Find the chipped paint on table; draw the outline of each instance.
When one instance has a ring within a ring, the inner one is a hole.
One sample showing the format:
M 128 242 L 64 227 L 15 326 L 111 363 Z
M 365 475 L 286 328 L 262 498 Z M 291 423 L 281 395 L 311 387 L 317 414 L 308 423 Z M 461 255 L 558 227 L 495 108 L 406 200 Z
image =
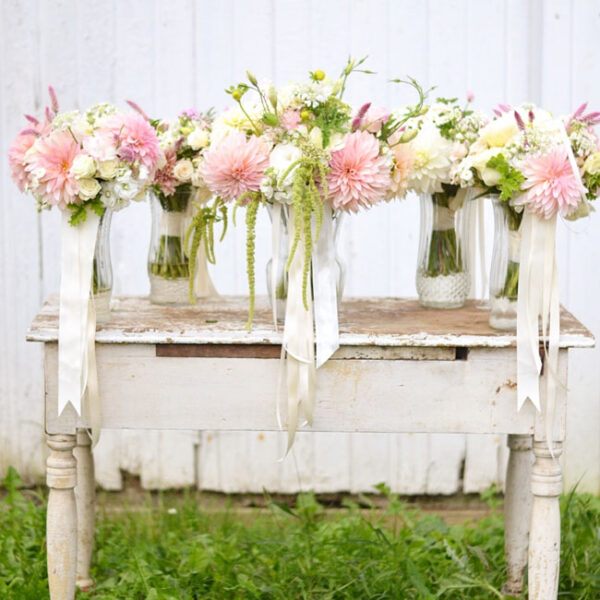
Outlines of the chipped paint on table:
M 249 333 L 246 329 L 248 302 L 245 296 L 227 296 L 209 300 L 201 300 L 197 306 L 168 307 L 152 305 L 146 297 L 127 296 L 114 298 L 111 322 L 98 326 L 96 337 L 98 343 L 178 344 L 255 344 L 281 345 L 282 327 L 275 330 L 266 297 L 257 298 L 253 328 Z M 396 298 L 356 298 L 343 301 L 340 311 L 340 345 L 345 346 L 430 347 L 507 347 L 516 345 L 515 333 L 493 330 L 488 324 L 489 310 L 485 303 L 470 301 L 463 308 L 452 310 L 434 310 L 421 307 L 416 300 Z M 55 294 L 45 304 L 32 323 L 27 335 L 28 341 L 55 342 L 58 336 L 58 298 Z M 591 347 L 595 344 L 592 334 L 567 311 L 562 309 L 560 347 Z

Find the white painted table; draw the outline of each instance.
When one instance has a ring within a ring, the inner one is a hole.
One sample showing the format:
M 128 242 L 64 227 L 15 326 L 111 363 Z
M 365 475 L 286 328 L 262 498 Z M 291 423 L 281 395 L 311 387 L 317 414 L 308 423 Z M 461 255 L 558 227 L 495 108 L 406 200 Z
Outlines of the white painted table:
M 484 305 L 473 303 L 453 312 L 423 309 L 412 299 L 350 299 L 342 305 L 340 316 L 340 349 L 319 372 L 313 431 L 340 432 L 406 432 L 507 433 L 510 451 L 505 496 L 507 582 L 504 591 L 517 594 L 521 591 L 525 566 L 529 565 L 529 599 L 554 600 L 557 594 L 560 540 L 559 496 L 562 486 L 561 467 L 548 451 L 543 419 L 529 403 L 517 413 L 515 335 L 491 330 Z M 275 407 L 281 333 L 275 333 L 265 299 L 259 299 L 252 333 L 246 332 L 247 298 L 226 297 L 193 307 L 168 308 L 152 306 L 146 298 L 125 297 L 114 300 L 112 321 L 97 330 L 97 352 L 103 428 L 230 430 L 277 430 Z M 50 489 L 47 520 L 48 564 L 51 600 L 72 600 L 76 584 L 84 588 L 92 585 L 89 575 L 94 533 L 94 470 L 85 414 L 79 418 L 70 406 L 57 417 L 57 298 L 53 296 L 36 317 L 28 333 L 28 341 L 44 342 L 46 427 L 50 455 L 47 462 L 47 482 Z M 568 348 L 594 346 L 594 336 L 568 313 L 562 311 L 559 374 L 566 383 Z M 566 391 L 559 389 L 554 434 L 554 456 L 560 456 L 565 435 Z

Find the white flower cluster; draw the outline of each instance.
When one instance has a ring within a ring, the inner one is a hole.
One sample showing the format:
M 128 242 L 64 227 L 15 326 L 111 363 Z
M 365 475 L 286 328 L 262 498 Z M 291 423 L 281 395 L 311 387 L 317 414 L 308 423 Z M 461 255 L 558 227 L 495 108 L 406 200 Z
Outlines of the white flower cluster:
M 295 101 L 299 104 L 306 106 L 310 108 L 314 108 L 324 103 L 335 93 L 338 84 L 327 77 L 320 81 L 312 80 L 291 84 L 288 89 L 284 89 L 281 100 L 284 107 L 291 104 Z M 286 102 L 286 96 L 290 96 L 290 101 Z

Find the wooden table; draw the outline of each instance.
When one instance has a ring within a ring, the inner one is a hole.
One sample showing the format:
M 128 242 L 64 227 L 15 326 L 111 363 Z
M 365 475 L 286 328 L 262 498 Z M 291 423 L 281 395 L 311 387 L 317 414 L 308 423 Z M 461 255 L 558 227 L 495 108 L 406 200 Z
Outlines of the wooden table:
M 507 434 L 510 451 L 505 495 L 506 529 L 507 593 L 520 593 L 525 565 L 529 564 L 529 599 L 555 600 L 557 596 L 560 538 L 559 495 L 563 486 L 560 466 L 548 450 L 543 419 L 529 402 L 517 413 L 515 335 L 490 329 L 485 305 L 472 302 L 462 309 L 446 311 L 423 309 L 413 300 L 380 298 L 346 300 L 340 310 L 340 349 L 318 373 L 317 398 L 312 431 L 341 432 L 437 432 Z M 97 352 L 103 428 L 230 430 L 277 430 L 275 407 L 281 336 L 273 327 L 265 298 L 258 300 L 253 332 L 246 332 L 247 298 L 225 297 L 192 307 L 168 308 L 151 305 L 146 298 L 126 297 L 114 299 L 111 323 L 97 327 Z M 26 339 L 44 343 L 46 433 L 50 450 L 47 466 L 49 493 L 47 525 L 48 566 L 51 600 L 71 600 L 76 586 L 88 587 L 94 532 L 94 471 L 86 418 L 77 416 L 70 404 L 59 418 L 57 414 L 57 297 L 51 298 L 32 323 Z M 572 315 L 562 310 L 559 375 L 566 383 L 568 348 L 594 346 L 594 337 Z M 558 390 L 553 454 L 560 456 L 565 435 L 567 392 Z

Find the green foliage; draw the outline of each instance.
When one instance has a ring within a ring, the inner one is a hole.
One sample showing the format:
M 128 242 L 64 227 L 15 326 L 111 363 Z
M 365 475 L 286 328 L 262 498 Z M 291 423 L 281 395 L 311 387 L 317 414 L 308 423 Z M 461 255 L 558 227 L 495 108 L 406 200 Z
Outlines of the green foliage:
M 204 248 L 207 261 L 211 264 L 216 264 L 216 260 L 214 252 L 214 225 L 219 222 L 223 222 L 223 229 L 219 241 L 223 241 L 227 228 L 228 223 L 227 216 L 227 208 L 223 200 L 217 197 L 211 207 L 200 203 L 195 204 L 196 212 L 193 217 L 186 233 L 184 244 L 189 261 L 189 291 L 191 304 L 195 304 L 196 300 L 194 290 L 194 285 L 196 269 L 196 261 L 198 249 L 202 240 L 204 243 Z
M 369 498 L 361 498 L 362 509 L 356 502 L 345 501 L 343 510 L 326 510 L 313 494 L 300 494 L 293 506 L 266 498 L 270 511 L 240 512 L 230 506 L 206 511 L 207 501 L 194 493 L 148 495 L 141 505 L 119 505 L 117 510 L 110 509 L 110 495 L 100 496 L 92 574 L 97 586 L 91 593 L 78 592 L 77 600 L 225 600 L 270 599 L 277 600 L 339 600 L 404 598 L 408 599 L 483 600 L 503 597 L 500 591 L 505 578 L 502 514 L 496 510 L 478 522 L 448 526 L 441 518 L 411 509 L 383 485 L 377 486 L 387 505 L 379 510 Z M 44 532 L 46 497 L 32 491 L 23 491 L 16 473 L 12 470 L 4 483 L 7 493 L 0 492 L 0 599 L 37 600 L 48 597 Z M 600 499 L 587 495 L 571 494 L 561 500 L 562 527 L 560 597 L 575 600 L 596 600 L 600 586 Z M 498 502 L 495 494 L 490 493 L 487 501 Z
M 516 169 L 510 165 L 502 154 L 497 154 L 488 161 L 486 166 L 499 172 L 501 176 L 500 180 L 496 186 L 500 192 L 500 200 L 507 202 L 521 191 L 521 184 L 525 181 L 525 177 Z
M 585 184 L 588 190 L 587 198 L 590 200 L 595 200 L 600 193 L 600 172 L 593 174 L 588 174 L 585 179 Z
M 317 126 L 321 129 L 323 141 L 323 147 L 327 147 L 333 133 L 346 133 L 348 130 L 348 124 L 351 110 L 349 106 L 334 96 L 330 96 L 325 102 L 312 109 L 314 116 L 313 126 Z
M 67 206 L 71 213 L 71 217 L 69 218 L 69 222 L 73 227 L 81 224 L 86 221 L 88 209 L 92 211 L 101 217 L 105 213 L 105 208 L 101 200 L 100 194 L 96 197 L 78 204 L 68 204 Z

